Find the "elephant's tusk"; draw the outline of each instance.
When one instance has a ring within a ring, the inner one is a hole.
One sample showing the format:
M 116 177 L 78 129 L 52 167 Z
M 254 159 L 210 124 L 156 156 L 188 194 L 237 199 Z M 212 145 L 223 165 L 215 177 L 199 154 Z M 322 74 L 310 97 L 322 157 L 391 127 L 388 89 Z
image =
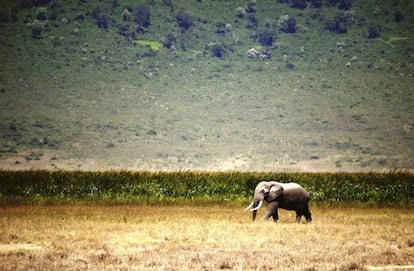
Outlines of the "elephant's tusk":
M 248 210 L 253 206 L 254 202 L 250 202 L 252 203 L 246 208 L 243 210 L 246 211 Z
M 263 202 L 264 201 L 260 201 L 258 206 L 250 210 L 252 211 L 256 211 L 257 210 L 262 206 Z

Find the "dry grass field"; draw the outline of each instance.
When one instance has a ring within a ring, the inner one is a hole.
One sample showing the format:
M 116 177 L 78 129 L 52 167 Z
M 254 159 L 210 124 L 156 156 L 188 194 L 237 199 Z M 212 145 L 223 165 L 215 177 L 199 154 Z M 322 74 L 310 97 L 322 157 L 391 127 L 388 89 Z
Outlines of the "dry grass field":
M 1 207 L 0 212 L 0 270 L 218 270 L 222 269 L 239 270 L 414 270 L 414 213 L 412 209 L 378 208 L 330 208 L 312 206 L 314 221 L 310 224 L 294 224 L 294 213 L 281 210 L 279 223 L 258 221 L 252 222 L 249 212 L 244 212 L 242 207 L 201 207 L 193 206 L 157 207 L 123 206 L 22 206 L 18 207 Z

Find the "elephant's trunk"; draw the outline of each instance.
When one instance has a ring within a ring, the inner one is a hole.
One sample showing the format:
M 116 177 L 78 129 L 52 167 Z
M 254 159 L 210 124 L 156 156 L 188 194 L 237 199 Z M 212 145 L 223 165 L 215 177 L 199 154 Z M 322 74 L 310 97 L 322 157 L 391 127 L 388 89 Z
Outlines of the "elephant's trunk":
M 248 210 L 252 211 L 252 217 L 253 221 L 255 220 L 257 213 L 257 211 L 261 206 L 263 202 L 261 201 L 253 200 L 255 201 L 253 201 L 243 210 L 248 211 Z
M 253 208 L 250 210 L 253 211 L 252 214 L 252 220 L 255 221 L 257 213 L 257 210 L 262 206 L 263 202 L 263 200 L 257 201 L 256 199 L 253 203 Z

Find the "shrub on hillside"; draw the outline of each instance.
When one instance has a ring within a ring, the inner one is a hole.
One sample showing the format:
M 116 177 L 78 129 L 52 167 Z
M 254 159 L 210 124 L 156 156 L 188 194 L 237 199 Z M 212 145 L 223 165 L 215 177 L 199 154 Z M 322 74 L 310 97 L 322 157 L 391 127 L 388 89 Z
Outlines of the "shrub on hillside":
M 176 19 L 179 26 L 181 28 L 185 30 L 188 30 L 193 24 L 193 20 L 192 16 L 187 13 L 183 11 L 180 11 L 177 16 Z
M 38 39 L 42 39 L 43 37 L 43 35 L 42 34 L 45 28 L 46 24 L 45 22 L 40 22 L 42 21 L 35 20 L 31 25 L 31 34 L 32 38 Z
M 280 25 L 280 29 L 282 32 L 289 33 L 296 33 L 296 19 L 292 17 L 288 17 L 287 19 L 282 21 Z
M 96 23 L 98 27 L 104 29 L 108 29 L 109 27 L 109 20 L 107 16 L 105 15 L 101 16 L 101 17 L 97 19 Z
M 250 0 L 248 4 L 247 5 L 246 11 L 249 13 L 255 13 L 257 10 L 257 5 L 256 0 Z
M 42 21 L 44 21 L 48 19 L 47 9 L 43 7 L 36 9 L 36 19 Z
M 338 6 L 339 9 L 350 10 L 352 7 L 352 0 L 327 0 L 326 3 L 327 6 Z
M 171 12 L 175 11 L 174 10 L 173 1 L 171 0 L 164 0 L 162 1 L 164 6 L 167 7 L 169 7 Z
M 92 19 L 93 19 L 98 27 L 102 29 L 108 29 L 110 21 L 108 16 L 106 15 L 104 11 L 104 7 L 101 5 L 97 5 L 93 10 L 91 14 Z
M 370 39 L 379 38 L 380 36 L 380 27 L 377 25 L 371 25 L 368 27 L 367 34 L 367 38 Z
M 151 23 L 150 22 L 150 12 L 147 6 L 143 4 L 142 3 L 135 11 L 134 16 L 134 20 L 137 24 L 138 26 L 143 27 L 149 27 Z
M 264 29 L 264 30 L 259 33 L 259 42 L 264 46 L 271 46 L 273 44 L 274 38 L 274 33 L 271 29 L 267 28 Z
M 39 6 L 44 6 L 49 4 L 52 0 L 20 0 L 20 4 L 22 8 L 31 8 Z
M 10 15 L 9 17 L 9 12 L 8 10 L 4 8 L 0 8 L 0 23 L 8 23 L 9 21 Z
M 258 26 L 258 22 L 256 16 L 253 14 L 249 14 L 248 19 L 248 23 L 246 24 L 246 28 L 250 30 L 257 30 Z
M 339 3 L 339 7 L 340 9 L 349 10 L 352 8 L 352 0 L 340 0 Z
M 348 31 L 349 18 L 343 14 L 341 13 L 339 14 L 338 14 L 331 20 L 327 20 L 325 23 L 325 29 L 335 33 L 342 34 L 347 33 Z
M 307 5 L 306 2 L 306 0 L 293 0 L 291 6 L 292 7 L 298 9 L 305 9 Z
M 161 42 L 163 46 L 164 47 L 168 49 L 171 49 L 173 45 L 176 41 L 176 37 L 171 33 L 168 33 L 168 34 L 164 36 L 161 40 Z
M 404 20 L 404 16 L 402 12 L 399 10 L 397 10 L 394 14 L 394 21 L 398 23 L 403 21 Z
M 318 8 L 322 7 L 323 3 L 323 1 L 321 0 L 310 0 L 311 6 L 315 8 Z
M 216 43 L 218 44 L 213 45 L 211 48 L 212 53 L 213 57 L 217 57 L 219 58 L 224 57 L 225 51 L 224 45 Z

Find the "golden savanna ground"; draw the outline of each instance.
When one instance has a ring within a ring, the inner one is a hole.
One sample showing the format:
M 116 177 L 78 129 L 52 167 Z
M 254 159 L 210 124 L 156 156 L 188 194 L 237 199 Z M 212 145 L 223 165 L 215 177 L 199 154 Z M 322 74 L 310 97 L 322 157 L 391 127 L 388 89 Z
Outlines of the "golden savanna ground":
M 245 270 L 398 270 L 414 270 L 414 213 L 412 209 L 376 208 L 342 208 L 312 207 L 314 221 L 310 224 L 294 224 L 294 212 L 280 211 L 280 223 L 257 221 L 253 223 L 249 212 L 244 212 L 242 207 L 199 207 L 195 206 L 175 207 L 98 206 L 27 206 L 23 207 L 1 207 L 0 212 L 0 270 L 217 270 L 222 269 Z

